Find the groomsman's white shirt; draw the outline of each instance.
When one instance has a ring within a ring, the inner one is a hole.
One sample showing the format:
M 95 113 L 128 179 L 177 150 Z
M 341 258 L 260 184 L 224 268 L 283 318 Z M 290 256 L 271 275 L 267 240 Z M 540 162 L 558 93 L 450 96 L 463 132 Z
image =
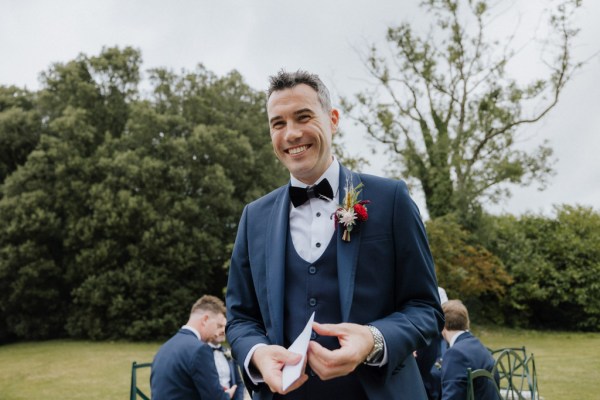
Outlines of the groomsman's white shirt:
M 339 163 L 334 157 L 333 161 L 326 171 L 315 183 L 316 185 L 326 178 L 331 186 L 335 197 L 330 201 L 326 201 L 322 199 L 312 198 L 301 206 L 297 207 L 290 206 L 289 226 L 294 247 L 301 258 L 308 262 L 314 262 L 322 255 L 329 244 L 335 230 L 334 216 L 333 216 L 338 204 L 339 184 L 339 172 L 340 168 Z M 290 180 L 292 186 L 306 188 L 308 185 L 291 176 Z

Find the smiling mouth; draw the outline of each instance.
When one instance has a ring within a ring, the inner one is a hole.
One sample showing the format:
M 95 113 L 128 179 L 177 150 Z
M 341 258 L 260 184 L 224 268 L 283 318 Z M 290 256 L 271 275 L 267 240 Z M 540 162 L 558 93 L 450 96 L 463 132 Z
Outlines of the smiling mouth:
M 301 145 L 303 146 L 294 147 L 286 150 L 287 153 L 291 155 L 296 155 L 305 151 L 311 146 L 309 145 Z

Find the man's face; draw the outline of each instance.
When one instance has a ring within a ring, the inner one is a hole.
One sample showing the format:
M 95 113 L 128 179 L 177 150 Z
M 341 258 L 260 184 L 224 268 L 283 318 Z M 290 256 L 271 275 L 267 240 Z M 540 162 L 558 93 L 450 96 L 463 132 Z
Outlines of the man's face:
M 267 107 L 272 143 L 275 154 L 295 178 L 307 184 L 313 184 L 326 170 L 332 162 L 331 146 L 332 140 L 332 135 L 336 132 L 340 113 L 334 109 L 328 112 L 323 109 L 318 99 L 317 92 L 307 85 L 301 84 L 292 88 L 273 92 L 268 101 Z
M 200 333 L 203 341 L 206 342 L 210 342 L 214 344 L 222 343 L 225 339 L 225 330 L 226 319 L 223 314 L 217 314 L 208 312 L 205 316 L 203 323 L 202 329 Z

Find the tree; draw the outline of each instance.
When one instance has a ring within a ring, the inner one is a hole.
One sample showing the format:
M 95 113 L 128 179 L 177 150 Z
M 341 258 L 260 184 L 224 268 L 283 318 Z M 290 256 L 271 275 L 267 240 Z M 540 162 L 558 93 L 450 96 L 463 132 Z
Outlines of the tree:
M 42 126 L 40 113 L 36 110 L 34 95 L 29 91 L 12 86 L 8 87 L 0 86 L 0 184 L 19 166 L 24 164 L 28 156 L 38 143 Z
M 480 244 L 476 238 L 462 227 L 453 215 L 427 220 L 427 228 L 432 254 L 435 260 L 436 274 L 440 286 L 446 290 L 451 298 L 459 298 L 467 303 L 473 314 L 500 322 L 496 316 L 499 315 L 501 299 L 505 296 L 508 287 L 513 281 L 512 277 L 508 274 L 504 265 L 500 259 Z
M 108 81 L 119 82 L 118 76 L 126 75 L 136 83 L 137 53 L 132 49 L 126 49 L 121 53 L 116 49 L 105 49 L 98 57 L 81 56 L 66 64 L 54 64 L 42 77 L 43 89 L 35 94 L 32 109 L 39 111 L 41 132 L 38 144 L 21 167 L 7 177 L 1 188 L 0 217 L 5 224 L 0 234 L 0 325 L 6 325 L 1 336 L 34 339 L 62 336 L 66 334 L 65 323 L 69 314 L 72 301 L 71 292 L 83 278 L 72 272 L 72 265 L 77 263 L 76 254 L 70 246 L 69 235 L 82 218 L 90 212 L 86 198 L 95 178 L 91 173 L 94 161 L 91 157 L 113 123 L 111 102 L 115 97 L 114 91 L 102 91 L 102 78 L 98 82 L 93 78 L 106 76 Z M 112 56 L 113 69 L 104 76 L 95 67 L 107 55 Z M 134 58 L 133 63 L 118 63 L 114 56 L 118 53 L 125 59 Z M 127 113 L 128 107 L 122 104 L 118 112 L 120 118 Z M 29 134 L 30 125 L 20 125 L 21 129 Z M 131 74 L 118 68 L 132 68 Z
M 70 279 L 64 268 L 70 255 L 65 250 L 65 239 L 71 219 L 76 220 L 81 214 L 86 187 L 86 165 L 81 156 L 81 150 L 93 135 L 93 129 L 83 121 L 84 111 L 70 108 L 48 125 L 49 132 L 62 132 L 57 136 L 49 133 L 41 135 L 39 144 L 29 156 L 26 163 L 7 178 L 2 186 L 3 196 L 0 200 L 0 219 L 4 222 L 0 234 L 0 328 L 0 340 L 14 336 L 29 339 L 38 339 L 65 335 L 64 325 L 70 304 Z
M 418 181 L 424 193 L 429 214 L 433 219 L 456 211 L 464 224 L 480 211 L 484 199 L 495 201 L 508 194 L 507 183 L 526 185 L 536 181 L 542 188 L 551 172 L 551 149 L 545 144 L 530 152 L 519 150 L 515 145 L 517 137 L 524 132 L 524 126 L 539 121 L 556 105 L 563 89 L 581 63 L 573 63 L 571 45 L 577 33 L 571 26 L 571 16 L 581 1 L 567 0 L 560 4 L 550 18 L 552 59 L 544 61 L 549 69 L 549 76 L 523 85 L 507 74 L 507 67 L 515 56 L 515 51 L 503 50 L 501 43 L 488 39 L 487 35 L 493 9 L 488 0 L 428 0 L 421 3 L 436 18 L 427 36 L 419 36 L 408 22 L 389 28 L 386 38 L 392 52 L 388 58 L 374 45 L 364 60 L 368 71 L 375 82 L 374 87 L 356 95 L 355 100 L 342 100 L 343 106 L 373 139 L 386 145 L 401 175 Z
M 39 142 L 20 167 L 12 172 L 0 188 L 0 220 L 4 221 L 0 234 L 0 340 L 62 337 L 153 339 L 170 335 L 187 313 L 186 307 L 204 293 L 220 294 L 226 283 L 226 265 L 242 209 L 247 202 L 284 183 L 288 175 L 272 154 L 265 112 L 265 95 L 250 88 L 236 70 L 220 78 L 201 66 L 194 71 L 175 74 L 163 69 L 150 70 L 151 94 L 144 98 L 138 90 L 141 56 L 137 50 L 111 48 L 94 57 L 82 55 L 64 64 L 55 64 L 42 75 L 43 89 L 32 95 L 32 110 L 39 110 L 42 132 Z
M 508 216 L 490 217 L 488 223 L 492 225 L 495 235 L 491 235 L 486 245 L 501 259 L 515 283 L 508 290 L 504 307 L 506 320 L 515 325 L 522 327 L 596 331 L 600 328 L 600 213 L 588 207 L 563 205 L 555 208 L 556 217 L 551 218 L 530 214 L 519 217 Z

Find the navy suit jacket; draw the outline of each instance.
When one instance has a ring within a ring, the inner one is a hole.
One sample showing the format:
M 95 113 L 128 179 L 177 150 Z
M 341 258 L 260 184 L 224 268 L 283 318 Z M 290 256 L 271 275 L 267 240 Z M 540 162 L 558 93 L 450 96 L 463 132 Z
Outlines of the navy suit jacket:
M 153 361 L 151 376 L 151 394 L 153 400 L 229 400 L 229 396 L 224 391 L 220 384 L 214 360 L 212 348 L 198 339 L 193 332 L 186 329 L 181 329 L 160 348 Z
M 494 366 L 494 360 L 488 349 L 475 337 L 469 332 L 465 332 L 458 337 L 453 346 L 448 349 L 443 356 L 442 365 L 442 400 L 462 400 L 466 399 L 467 393 L 467 367 L 473 370 L 480 369 L 485 369 L 491 372 Z M 475 399 L 480 400 L 497 400 L 497 394 L 492 382 L 486 379 L 480 378 L 474 381 Z M 496 375 L 496 380 L 498 383 L 498 378 Z
M 352 231 L 350 243 L 342 241 L 342 229 L 336 229 L 337 251 L 337 264 L 342 322 L 374 325 L 381 331 L 386 341 L 388 361 L 383 368 L 361 365 L 354 371 L 370 399 L 427 399 L 412 352 L 426 345 L 443 327 L 443 315 L 439 301 L 435 272 L 424 228 L 417 207 L 411 199 L 403 182 L 362 174 L 351 173 L 341 166 L 339 199 L 344 198 L 346 178 L 351 179 L 355 188 L 361 181 L 364 185 L 360 198 L 371 202 L 367 205 L 369 217 L 359 228 Z M 284 345 L 284 279 L 290 200 L 286 185 L 247 205 L 243 211 L 231 260 L 227 293 L 228 320 L 226 331 L 235 358 L 242 365 L 250 349 L 258 343 Z M 246 386 L 256 393 L 254 399 L 272 399 L 272 394 L 265 384 L 253 385 L 243 369 Z

